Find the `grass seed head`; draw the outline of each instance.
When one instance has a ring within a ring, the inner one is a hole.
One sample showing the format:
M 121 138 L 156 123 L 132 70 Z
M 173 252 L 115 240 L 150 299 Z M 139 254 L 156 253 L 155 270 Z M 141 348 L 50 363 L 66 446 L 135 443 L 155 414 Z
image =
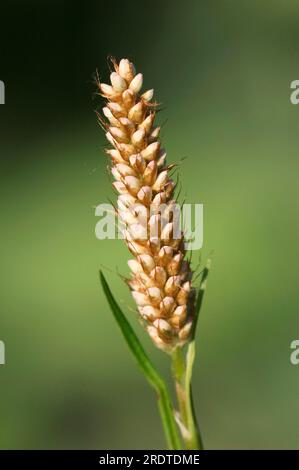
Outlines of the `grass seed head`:
M 112 61 L 115 71 L 110 74 L 111 85 L 99 83 L 100 93 L 108 100 L 102 112 L 107 120 L 106 126 L 106 137 L 113 148 L 106 151 L 112 162 L 111 172 L 115 180 L 114 187 L 119 194 L 118 199 L 119 214 L 122 220 L 126 222 L 125 241 L 134 258 L 128 262 L 132 277 L 128 282 L 140 315 L 151 338 L 156 346 L 167 352 L 171 352 L 176 346 L 182 346 L 189 340 L 192 324 L 194 305 L 194 290 L 191 285 L 192 273 L 189 263 L 184 260 L 183 232 L 179 232 L 179 236 L 174 237 L 174 223 L 169 216 L 174 203 L 173 196 L 175 185 L 169 175 L 169 169 L 166 165 L 166 151 L 162 149 L 158 139 L 160 128 L 154 126 L 156 104 L 152 102 L 154 91 L 151 89 L 142 93 L 143 75 L 136 72 L 133 64 L 128 59 L 122 59 L 119 63 Z M 139 213 L 145 213 L 145 225 L 140 223 L 138 217 Z

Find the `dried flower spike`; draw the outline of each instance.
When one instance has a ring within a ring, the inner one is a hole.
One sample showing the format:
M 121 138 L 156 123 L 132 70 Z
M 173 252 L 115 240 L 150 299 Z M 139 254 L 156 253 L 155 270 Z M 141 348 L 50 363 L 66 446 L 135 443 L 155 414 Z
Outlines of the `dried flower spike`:
M 118 212 L 121 219 L 126 225 L 125 241 L 134 258 L 128 262 L 132 275 L 128 282 L 139 311 L 148 332 L 156 346 L 167 352 L 172 352 L 177 346 L 181 346 L 188 341 L 192 325 L 195 292 L 191 284 L 192 272 L 188 261 L 184 260 L 184 241 L 182 232 L 177 233 L 172 211 L 175 186 L 169 175 L 169 170 L 165 162 L 166 153 L 161 147 L 158 137 L 160 128 L 154 126 L 156 104 L 151 102 L 153 95 L 153 90 L 141 92 L 143 77 L 141 73 L 136 74 L 134 65 L 128 59 L 122 59 L 118 64 L 114 62 L 115 71 L 110 74 L 111 85 L 99 83 L 100 92 L 108 101 L 102 111 L 108 121 L 105 125 L 107 131 L 106 136 L 113 148 L 106 151 L 111 158 L 112 166 L 111 171 L 115 181 L 113 185 L 119 194 L 118 199 Z

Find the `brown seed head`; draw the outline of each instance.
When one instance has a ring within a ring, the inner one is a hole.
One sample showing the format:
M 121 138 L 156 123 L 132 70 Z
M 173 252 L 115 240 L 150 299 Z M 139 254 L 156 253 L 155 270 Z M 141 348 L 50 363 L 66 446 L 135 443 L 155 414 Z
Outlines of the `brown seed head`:
M 131 278 L 128 282 L 141 317 L 149 334 L 156 346 L 168 352 L 188 341 L 191 329 L 194 305 L 194 290 L 191 285 L 192 272 L 189 263 L 184 260 L 183 235 L 180 231 L 178 238 L 174 238 L 174 222 L 171 217 L 171 212 L 174 202 L 172 198 L 176 184 L 169 178 L 169 168 L 165 165 L 166 153 L 162 148 L 158 139 L 160 127 L 154 127 L 155 105 L 151 103 L 153 96 L 153 89 L 140 94 L 144 78 L 141 73 L 136 74 L 134 65 L 128 59 L 122 59 L 119 63 L 113 62 L 115 70 L 110 76 L 111 85 L 101 83 L 99 87 L 101 93 L 108 101 L 102 111 L 108 121 L 106 137 L 113 148 L 106 151 L 111 159 L 112 166 L 111 171 L 115 180 L 114 187 L 119 194 L 118 201 L 119 215 L 126 224 L 125 241 L 130 251 L 135 258 L 127 262 L 131 271 Z M 140 212 L 145 213 L 145 223 L 140 221 Z M 136 209 L 136 204 L 140 206 L 145 210 Z

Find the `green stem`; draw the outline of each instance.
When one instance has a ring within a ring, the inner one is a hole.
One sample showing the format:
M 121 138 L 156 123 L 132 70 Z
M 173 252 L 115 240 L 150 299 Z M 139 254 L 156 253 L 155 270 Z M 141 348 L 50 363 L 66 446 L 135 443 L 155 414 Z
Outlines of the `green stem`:
M 175 381 L 176 391 L 181 423 L 182 436 L 187 450 L 199 450 L 203 448 L 202 442 L 196 418 L 195 413 L 192 395 L 191 383 L 192 371 L 195 353 L 195 345 L 193 340 L 189 346 L 185 362 L 181 348 L 178 348 L 174 351 L 172 359 L 173 360 L 172 365 L 173 374 Z
M 189 344 L 186 359 L 186 367 L 185 380 L 186 398 L 187 396 L 186 404 L 188 420 L 188 429 L 191 429 L 191 433 L 193 437 L 193 444 L 197 445 L 199 449 L 203 449 L 203 445 L 201 436 L 195 412 L 193 398 L 191 382 L 192 377 L 192 373 L 195 356 L 195 342 L 194 340 Z
M 163 380 L 159 386 L 157 390 L 158 396 L 158 406 L 167 443 L 170 450 L 181 450 L 182 448 L 181 442 L 179 436 L 177 427 L 174 418 L 173 411 L 168 390 Z

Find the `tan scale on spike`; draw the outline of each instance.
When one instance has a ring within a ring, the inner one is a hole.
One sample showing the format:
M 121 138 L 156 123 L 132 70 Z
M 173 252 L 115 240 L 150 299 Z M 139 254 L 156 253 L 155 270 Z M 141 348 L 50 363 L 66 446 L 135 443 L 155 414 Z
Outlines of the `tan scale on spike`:
M 111 85 L 99 83 L 100 94 L 108 100 L 102 112 L 108 121 L 106 137 L 113 148 L 106 151 L 112 162 L 111 172 L 115 180 L 113 184 L 119 194 L 118 203 L 120 219 L 126 223 L 125 240 L 130 251 L 135 258 L 128 262 L 132 277 L 128 282 L 139 311 L 148 332 L 155 345 L 165 351 L 170 353 L 176 346 L 183 346 L 188 340 L 190 335 L 194 307 L 195 291 L 191 284 L 192 273 L 189 263 L 184 258 L 184 240 L 181 231 L 178 239 L 173 237 L 173 223 L 172 219 L 161 228 L 159 224 L 166 214 L 171 217 L 171 208 L 174 204 L 173 195 L 176 184 L 169 178 L 169 169 L 165 163 L 166 154 L 158 140 L 160 128 L 154 126 L 156 104 L 152 102 L 153 90 L 141 92 L 143 77 L 141 73 L 136 74 L 134 65 L 128 59 L 122 59 L 118 64 L 113 60 L 115 71 L 110 74 Z M 140 223 L 136 213 L 136 206 L 141 207 L 146 217 L 145 227 Z M 158 227 L 153 235 L 152 228 Z

